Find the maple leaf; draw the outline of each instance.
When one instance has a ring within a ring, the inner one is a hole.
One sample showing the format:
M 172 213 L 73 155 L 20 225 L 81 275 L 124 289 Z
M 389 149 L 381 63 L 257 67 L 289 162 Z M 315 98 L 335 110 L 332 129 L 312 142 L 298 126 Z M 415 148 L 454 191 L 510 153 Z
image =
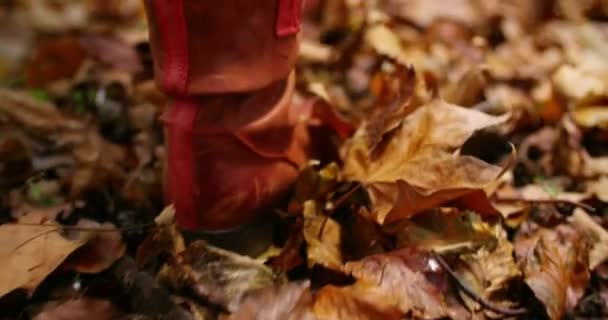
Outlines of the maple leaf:
M 507 120 L 508 116 L 494 116 L 449 104 L 436 98 L 404 118 L 400 126 L 379 156 L 373 160 L 370 156 L 368 134 L 364 129 L 358 131 L 352 139 L 346 142 L 343 150 L 344 176 L 347 180 L 357 181 L 363 184 L 371 198 L 371 215 L 381 224 L 407 218 L 445 202 L 459 198 L 488 186 L 500 176 L 502 169 L 471 156 L 458 155 L 456 152 L 475 131 L 502 123 Z

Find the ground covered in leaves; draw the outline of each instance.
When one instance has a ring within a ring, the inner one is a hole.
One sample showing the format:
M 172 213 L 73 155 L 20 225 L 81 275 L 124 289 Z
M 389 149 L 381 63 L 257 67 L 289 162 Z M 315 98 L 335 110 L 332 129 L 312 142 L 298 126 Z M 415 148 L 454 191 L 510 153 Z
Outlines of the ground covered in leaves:
M 278 206 L 270 219 L 275 219 L 274 244 L 259 256 L 245 256 L 184 237 L 173 223 L 173 208 L 162 205 L 162 173 L 165 154 L 160 118 L 166 100 L 155 86 L 144 17 L 139 0 L 10 0 L 0 2 L 0 319 L 313 319 L 599 319 L 608 317 L 608 29 L 608 2 L 599 0 L 448 0 L 325 0 L 307 12 L 303 29 L 296 102 L 307 108 L 308 121 L 327 141 L 327 159 L 312 161 L 302 172 L 288 200 Z

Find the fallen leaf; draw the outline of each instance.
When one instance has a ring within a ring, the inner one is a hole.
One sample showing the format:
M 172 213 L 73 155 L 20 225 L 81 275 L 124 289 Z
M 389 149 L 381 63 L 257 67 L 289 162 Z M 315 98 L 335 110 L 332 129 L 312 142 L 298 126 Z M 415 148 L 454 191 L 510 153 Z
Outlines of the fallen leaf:
M 497 240 L 497 244 L 493 247 L 484 246 L 475 252 L 460 254 L 460 260 L 461 262 L 455 270 L 462 280 L 480 296 L 490 300 L 496 297 L 498 293 L 505 292 L 510 281 L 522 275 L 514 259 L 514 250 L 513 246 L 507 237 L 506 231 L 498 224 L 492 228 L 493 235 Z M 479 306 L 473 302 L 474 307 L 469 309 L 473 311 L 479 310 Z M 509 301 L 499 301 L 503 304 L 509 305 Z M 463 301 L 470 302 L 463 294 Z
M 389 28 L 386 25 L 378 24 L 366 30 L 365 39 L 366 41 L 378 54 L 385 55 L 396 60 L 403 64 L 407 64 L 406 54 L 402 46 L 401 41 L 397 35 Z
M 87 55 L 84 49 L 77 38 L 68 36 L 61 38 L 42 41 L 34 52 L 30 62 L 27 64 L 26 77 L 26 82 L 29 87 L 42 87 L 56 80 L 72 78 L 76 74 Z M 48 0 L 43 0 L 42 3 Z
M 123 241 L 121 233 L 113 224 L 109 223 L 100 224 L 91 220 L 81 219 L 77 225 L 79 227 L 97 229 L 92 237 L 86 244 L 79 248 L 66 259 L 62 266 L 63 269 L 73 270 L 80 273 L 93 274 L 101 272 L 107 269 L 125 254 L 126 250 L 126 245 Z
M 555 73 L 553 77 L 553 82 L 556 89 L 575 101 L 582 101 L 594 99 L 606 94 L 606 83 L 592 74 L 587 73 L 584 71 L 568 65 L 562 65 Z
M 593 270 L 598 266 L 608 260 L 608 231 L 591 218 L 587 212 L 580 208 L 576 208 L 573 213 L 567 220 L 580 232 L 589 238 L 588 242 L 590 243 L 591 247 L 589 254 L 589 269 Z
M 86 36 L 79 39 L 81 45 L 87 52 L 89 56 L 93 57 L 114 68 L 129 72 L 130 73 L 137 73 L 141 71 L 143 67 L 139 57 L 134 48 L 116 38 L 97 36 Z
M 608 106 L 587 106 L 578 108 L 571 112 L 574 121 L 579 125 L 583 127 L 591 128 L 595 127 L 604 128 L 608 127 Z
M 304 243 L 304 237 L 302 233 L 302 227 L 300 222 L 291 227 L 289 237 L 278 256 L 270 259 L 268 264 L 275 270 L 285 273 L 290 271 L 300 265 L 304 264 L 306 261 L 301 253 L 301 249 Z
M 395 306 L 390 306 L 378 305 L 371 301 L 366 301 L 364 296 L 363 300 L 357 295 L 361 295 L 360 288 L 346 287 L 342 288 L 333 286 L 325 286 L 316 295 L 312 310 L 319 320 L 357 320 L 376 319 L 397 320 L 402 319 L 402 312 Z
M 462 212 L 455 210 L 444 210 L 436 209 L 403 222 L 397 234 L 397 243 L 398 247 L 415 247 L 423 251 L 436 252 L 440 253 L 449 252 L 473 252 L 483 247 L 488 247 L 493 248 L 496 244 L 496 238 L 491 227 L 482 221 L 479 216 L 471 212 Z
M 78 298 L 80 299 L 72 300 L 58 304 L 50 303 L 45 306 L 42 311 L 33 318 L 35 320 L 80 320 L 84 319 L 93 320 L 125 320 L 129 318 L 109 301 L 89 298 Z
M 70 195 L 74 198 L 81 196 L 86 192 L 95 189 L 101 185 L 113 182 L 119 184 L 127 178 L 125 165 L 127 153 L 126 149 L 122 146 L 111 143 L 107 141 L 100 135 L 96 129 L 91 129 L 84 134 L 83 138 L 80 142 L 73 150 L 73 156 L 78 168 L 72 175 L 70 190 Z
M 518 242 L 526 241 L 533 245 L 526 255 L 519 254 L 519 258 L 523 264 L 525 281 L 537 297 L 545 306 L 547 313 L 552 320 L 558 320 L 568 311 L 573 309 L 583 295 L 590 277 L 588 269 L 587 254 L 584 240 L 570 226 L 562 225 L 555 229 L 539 229 L 530 237 L 524 237 L 516 239 L 516 247 Z
M 78 131 L 84 129 L 84 124 L 66 117 L 51 103 L 41 101 L 34 98 L 24 92 L 16 91 L 0 88 L 0 100 L 4 102 L 0 106 L 0 112 L 8 116 L 8 118 L 18 124 L 25 129 L 41 135 L 46 135 L 54 133 L 60 129 Z
M 368 133 L 361 129 L 351 140 L 346 142 L 343 152 L 344 168 L 344 175 L 347 180 L 358 181 L 364 185 L 371 199 L 371 214 L 381 224 L 407 218 L 445 202 L 456 199 L 475 191 L 481 190 L 496 180 L 502 172 L 502 168 L 491 165 L 471 156 L 463 156 L 453 153 L 477 130 L 503 123 L 508 116 L 495 117 L 471 110 L 448 104 L 440 100 L 435 100 L 418 109 L 404 119 L 400 127 L 377 159 L 371 159 L 368 147 Z
M 0 226 L 0 243 L 4 244 L 0 248 L 0 258 L 3 262 L 4 266 L 0 275 L 0 297 L 16 289 L 21 288 L 32 294 L 39 284 L 61 264 L 70 254 L 83 245 L 89 240 L 91 233 L 87 232 L 79 233 L 75 238 L 67 239 L 61 233 L 61 226 L 49 220 L 47 216 L 34 213 L 31 213 L 20 218 L 17 224 L 6 224 Z
M 242 256 L 220 248 L 210 246 L 202 241 L 194 241 L 183 253 L 183 261 L 167 265 L 158 275 L 177 290 L 187 288 L 200 297 L 208 300 L 213 303 L 221 305 L 231 312 L 237 311 L 244 298 L 253 291 L 266 287 L 284 283 L 284 278 L 274 273 L 268 266 L 246 256 Z
M 334 219 L 321 213 L 317 205 L 314 201 L 308 201 L 304 203 L 304 215 L 303 232 L 304 238 L 307 244 L 307 255 L 309 268 L 312 268 L 314 265 L 319 264 L 325 267 L 335 270 L 340 270 L 342 266 L 341 241 L 341 227 Z
M 247 296 L 237 311 L 226 318 L 226 320 L 321 320 L 314 316 L 310 308 L 313 301 L 313 297 L 310 291 L 310 284 L 307 280 L 303 282 L 294 282 L 281 286 L 273 286 L 253 292 Z
M 424 271 L 437 271 L 436 261 L 420 256 L 420 254 L 410 250 L 402 250 L 397 252 L 376 255 L 367 257 L 359 261 L 346 263 L 343 270 L 358 280 L 348 289 L 358 300 L 366 302 L 380 310 L 389 310 L 395 307 L 404 314 L 411 314 L 414 318 L 435 319 L 449 316 L 450 311 L 444 300 L 441 289 L 437 287 L 427 279 Z

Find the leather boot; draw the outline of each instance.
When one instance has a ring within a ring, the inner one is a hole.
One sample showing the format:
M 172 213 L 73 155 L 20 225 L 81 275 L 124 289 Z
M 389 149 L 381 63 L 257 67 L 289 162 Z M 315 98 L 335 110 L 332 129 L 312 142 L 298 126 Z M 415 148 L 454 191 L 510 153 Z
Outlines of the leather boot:
M 306 161 L 309 142 L 305 124 L 300 121 L 296 110 L 291 103 L 295 77 L 291 76 L 288 80 L 276 82 L 261 90 L 247 93 L 192 97 L 176 99 L 164 118 L 167 130 L 168 155 L 167 195 L 170 202 L 175 203 L 178 223 L 185 229 L 192 231 L 216 231 L 229 230 L 250 222 L 261 214 L 271 211 L 278 203 L 294 181 L 302 164 Z
M 228 231 L 248 224 L 277 205 L 295 179 L 299 168 L 307 159 L 309 139 L 304 124 L 299 122 L 298 110 L 291 105 L 294 83 L 293 67 L 297 58 L 302 0 L 226 0 L 222 1 L 190 0 L 145 0 L 150 30 L 151 47 L 155 62 L 155 77 L 159 86 L 173 101 L 164 116 L 168 151 L 166 192 L 168 203 L 175 203 L 177 223 L 185 230 L 211 232 Z

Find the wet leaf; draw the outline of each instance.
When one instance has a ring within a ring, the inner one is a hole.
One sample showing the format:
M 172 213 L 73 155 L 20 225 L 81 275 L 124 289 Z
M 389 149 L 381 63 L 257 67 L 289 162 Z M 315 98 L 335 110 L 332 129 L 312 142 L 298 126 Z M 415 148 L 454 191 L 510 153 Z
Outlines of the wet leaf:
M 435 100 L 406 117 L 380 156 L 376 160 L 371 159 L 367 146 L 368 133 L 361 130 L 345 146 L 343 154 L 345 179 L 362 182 L 371 197 L 371 214 L 380 224 L 410 217 L 424 210 L 432 208 L 444 202 L 457 199 L 488 186 L 500 176 L 501 169 L 470 156 L 463 156 L 453 153 L 477 130 L 505 122 L 506 117 L 494 117 L 475 111 L 448 104 L 440 100 Z

